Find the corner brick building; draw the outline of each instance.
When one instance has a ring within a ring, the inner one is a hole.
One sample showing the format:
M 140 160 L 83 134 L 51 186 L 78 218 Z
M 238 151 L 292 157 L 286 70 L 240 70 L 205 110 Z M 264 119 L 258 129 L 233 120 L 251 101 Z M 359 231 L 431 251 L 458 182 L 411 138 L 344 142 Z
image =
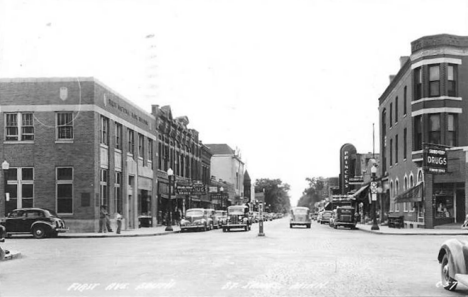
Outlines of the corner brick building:
M 106 205 L 111 215 L 118 211 L 124 215 L 124 228 L 137 228 L 140 215 L 155 217 L 157 210 L 157 180 L 155 167 L 157 140 L 155 127 L 156 121 L 154 116 L 142 110 L 100 82 L 92 78 L 63 78 L 59 79 L 0 79 L 0 140 L 1 158 L 9 163 L 6 186 L 2 185 L 0 195 L 9 199 L 0 199 L 0 211 L 2 216 L 15 208 L 34 206 L 54 210 L 65 219 L 72 232 L 87 232 L 98 231 L 99 205 Z
M 411 228 L 433 228 L 438 225 L 463 222 L 468 208 L 468 200 L 466 195 L 467 179 L 466 153 L 468 149 L 468 71 L 468 37 L 441 34 L 432 36 L 425 36 L 411 43 L 411 56 L 400 58 L 400 68 L 397 74 L 390 77 L 390 83 L 379 99 L 380 127 L 380 153 L 382 162 L 379 168 L 384 190 L 389 197 L 389 215 L 403 216 L 405 226 Z M 447 152 L 447 169 L 445 174 L 435 174 L 423 169 L 423 148 L 434 145 L 445 148 Z

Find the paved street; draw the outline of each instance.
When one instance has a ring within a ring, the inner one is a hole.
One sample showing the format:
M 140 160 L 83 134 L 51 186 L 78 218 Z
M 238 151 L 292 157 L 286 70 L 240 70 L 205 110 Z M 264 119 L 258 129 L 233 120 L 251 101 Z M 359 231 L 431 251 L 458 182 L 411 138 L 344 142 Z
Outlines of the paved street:
M 459 296 L 468 294 L 468 289 L 460 285 L 456 292 L 449 292 L 439 287 L 439 267 L 436 257 L 440 244 L 445 240 L 454 236 L 418 236 L 378 235 L 355 230 L 340 229 L 336 230 L 314 222 L 311 229 L 299 228 L 289 229 L 288 218 L 265 223 L 265 237 L 258 237 L 258 224 L 254 225 L 252 231 L 224 233 L 220 230 L 174 234 L 164 236 L 117 238 L 65 238 L 37 240 L 32 238 L 10 238 L 3 246 L 7 248 L 21 251 L 23 256 L 19 259 L 0 263 L 0 296 L 243 296 Z

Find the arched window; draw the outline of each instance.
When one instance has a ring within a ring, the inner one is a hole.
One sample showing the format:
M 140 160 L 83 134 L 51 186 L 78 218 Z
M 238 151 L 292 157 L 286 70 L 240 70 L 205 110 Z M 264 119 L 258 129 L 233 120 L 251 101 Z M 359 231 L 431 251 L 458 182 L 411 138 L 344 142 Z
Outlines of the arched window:
M 419 170 L 417 179 L 417 183 L 419 183 L 423 182 L 423 174 L 422 170 Z
M 394 197 L 393 181 L 391 181 L 390 184 L 390 194 L 391 200 L 390 207 L 390 211 L 393 212 L 395 208 Z
M 397 179 L 395 182 L 395 197 L 398 196 L 399 190 L 399 182 Z M 395 212 L 399 212 L 400 211 L 399 207 L 399 203 L 395 203 Z
M 410 187 L 413 187 L 414 185 L 413 175 L 410 175 Z

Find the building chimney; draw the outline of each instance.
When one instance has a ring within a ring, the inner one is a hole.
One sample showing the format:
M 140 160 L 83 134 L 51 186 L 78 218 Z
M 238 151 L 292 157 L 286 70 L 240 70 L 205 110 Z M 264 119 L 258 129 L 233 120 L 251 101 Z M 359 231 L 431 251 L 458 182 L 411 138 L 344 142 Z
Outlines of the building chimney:
M 404 64 L 408 61 L 410 57 L 408 56 L 401 56 L 400 59 L 400 68 L 404 66 Z
M 393 81 L 396 75 L 390 75 L 389 77 L 390 83 Z
M 156 116 L 158 112 L 159 106 L 160 105 L 152 105 L 152 115 Z

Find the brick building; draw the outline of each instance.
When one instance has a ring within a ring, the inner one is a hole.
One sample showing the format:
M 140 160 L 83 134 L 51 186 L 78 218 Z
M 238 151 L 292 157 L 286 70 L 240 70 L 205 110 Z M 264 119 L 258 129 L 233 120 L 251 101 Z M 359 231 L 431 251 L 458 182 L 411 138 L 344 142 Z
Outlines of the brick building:
M 2 186 L 0 191 L 1 197 L 5 197 L 5 189 L 10 200 L 0 199 L 0 211 L 3 216 L 16 207 L 39 207 L 52 209 L 65 219 L 72 232 L 87 231 L 98 231 L 99 205 L 106 205 L 111 215 L 118 211 L 125 217 L 124 228 L 138 228 L 138 217 L 142 215 L 155 217 L 157 206 L 157 178 L 155 169 L 156 121 L 154 116 L 142 110 L 94 78 L 53 78 L 51 79 L 0 79 L 0 134 L 2 159 L 9 163 L 6 189 Z
M 434 228 L 434 226 L 450 223 L 463 222 L 468 207 L 465 190 L 467 184 L 466 171 L 466 148 L 468 144 L 468 111 L 468 83 L 468 37 L 441 34 L 432 36 L 425 36 L 411 43 L 411 57 L 400 57 L 400 68 L 397 74 L 390 77 L 390 83 L 379 99 L 380 127 L 380 152 L 382 159 L 379 174 L 382 179 L 384 189 L 389 196 L 389 210 L 392 215 L 404 216 L 405 226 L 409 227 Z M 429 174 L 423 168 L 423 147 L 434 144 L 447 148 L 448 166 L 446 174 Z

